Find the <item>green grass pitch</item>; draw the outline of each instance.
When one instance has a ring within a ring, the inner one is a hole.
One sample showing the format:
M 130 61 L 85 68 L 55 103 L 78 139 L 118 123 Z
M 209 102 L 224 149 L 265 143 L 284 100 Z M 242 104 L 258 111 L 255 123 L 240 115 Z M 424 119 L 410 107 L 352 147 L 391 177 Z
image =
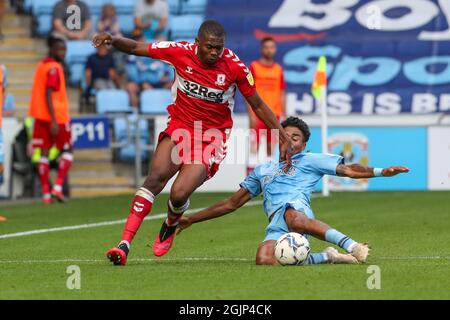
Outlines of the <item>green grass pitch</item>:
M 369 242 L 373 250 L 366 265 L 327 265 L 295 267 L 279 267 L 255 266 L 254 259 L 256 248 L 263 237 L 267 221 L 260 204 L 243 208 L 225 217 L 195 225 L 178 236 L 170 253 L 162 258 L 153 258 L 151 245 L 163 219 L 145 221 L 133 244 L 127 267 L 114 267 L 105 259 L 105 252 L 120 239 L 123 223 L 1 239 L 2 235 L 34 230 L 118 220 L 127 217 L 131 196 L 109 197 L 71 201 L 67 204 L 47 206 L 39 204 L 28 204 L 0 207 L 0 214 L 9 218 L 0 224 L 0 299 L 450 299 L 450 192 L 393 192 L 389 193 L 334 193 L 328 198 L 314 198 L 312 205 L 317 217 L 359 241 Z M 78 265 L 81 271 L 81 290 L 69 290 L 66 286 L 69 265 Z M 195 194 L 191 200 L 191 208 L 203 207 L 223 198 L 226 194 Z M 378 265 L 381 271 L 381 289 L 367 289 L 368 265 Z M 167 195 L 160 195 L 154 205 L 153 214 L 164 213 Z M 313 252 L 324 249 L 328 244 L 312 239 Z

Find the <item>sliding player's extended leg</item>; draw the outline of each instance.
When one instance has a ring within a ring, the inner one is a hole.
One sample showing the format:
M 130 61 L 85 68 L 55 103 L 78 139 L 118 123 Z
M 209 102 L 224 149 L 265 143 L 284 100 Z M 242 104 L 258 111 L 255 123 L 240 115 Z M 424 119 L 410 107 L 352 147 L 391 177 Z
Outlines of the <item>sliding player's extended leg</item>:
M 168 216 L 167 220 L 163 222 L 160 232 L 156 237 L 153 248 L 155 256 L 161 256 L 167 253 L 170 249 L 173 243 L 176 228 L 178 221 L 189 206 L 189 198 L 196 189 L 203 184 L 207 177 L 206 167 L 202 164 L 184 164 L 181 168 L 179 173 L 172 186 L 168 203 Z
M 172 149 L 176 147 L 175 143 L 166 135 L 158 144 L 151 163 L 149 173 L 142 187 L 138 189 L 133 199 L 129 215 L 124 228 L 122 239 L 117 248 L 113 248 L 107 252 L 107 257 L 115 264 L 125 265 L 130 245 L 143 220 L 151 211 L 155 196 L 161 192 L 167 183 L 176 173 L 181 166 L 172 160 Z
M 358 243 L 335 229 L 320 221 L 309 217 L 304 213 L 296 210 L 292 208 L 288 208 L 285 213 L 285 220 L 289 230 L 303 234 L 308 234 L 320 239 L 336 245 L 350 253 L 360 262 L 365 262 L 367 258 L 369 249 L 367 245 Z
M 327 248 L 324 252 L 318 253 L 310 253 L 309 257 L 302 265 L 314 264 L 335 263 L 356 263 L 355 258 L 350 255 L 345 255 L 338 253 L 336 249 L 331 248 Z M 266 240 L 259 245 L 256 256 L 256 265 L 279 265 L 274 255 L 276 242 L 275 240 Z

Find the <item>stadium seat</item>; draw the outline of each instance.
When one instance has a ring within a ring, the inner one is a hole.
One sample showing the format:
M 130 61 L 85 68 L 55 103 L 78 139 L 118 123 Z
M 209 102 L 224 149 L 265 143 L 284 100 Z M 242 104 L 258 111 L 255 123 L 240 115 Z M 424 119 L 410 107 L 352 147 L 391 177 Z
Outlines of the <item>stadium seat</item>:
M 45 14 L 46 15 L 50 14 L 51 15 L 53 11 L 53 9 L 58 0 L 33 0 L 32 3 L 32 14 L 36 17 L 38 17 Z
M 121 32 L 125 35 L 131 34 L 135 27 L 134 22 L 134 16 L 131 14 L 122 14 L 118 16 L 120 27 Z
M 141 93 L 140 97 L 141 105 L 140 112 L 147 114 L 168 114 L 166 109 L 168 105 L 172 104 L 173 100 L 172 101 L 171 91 L 168 89 L 148 89 L 150 90 L 145 90 Z
M 25 12 L 28 13 L 32 12 L 33 4 L 34 0 L 24 0 L 23 4 L 22 5 Z
M 92 45 L 90 40 L 70 40 L 66 42 L 67 49 L 66 58 L 65 57 L 66 64 L 70 65 L 74 63 L 86 63 L 88 57 L 96 51 Z
M 181 0 L 181 14 L 205 14 L 207 4 L 207 0 Z
M 181 2 L 182 0 L 167 0 L 169 7 L 169 11 L 172 15 L 176 15 L 180 14 Z
M 119 16 L 125 14 L 134 14 L 134 11 L 135 5 L 137 1 L 135 0 L 114 0 L 110 1 L 107 1 L 114 5 L 116 9 L 116 11 Z
M 91 15 L 99 15 L 101 14 L 102 6 L 105 4 L 111 2 L 107 0 L 90 0 L 85 2 L 88 5 L 89 9 Z
M 129 132 L 132 138 L 133 142 L 136 135 L 136 124 L 137 120 L 136 115 L 128 115 L 128 118 L 118 118 L 114 119 L 114 137 L 117 142 L 123 142 L 127 140 L 127 119 L 129 124 Z M 119 149 L 119 160 L 129 162 L 134 161 L 136 153 L 136 148 L 134 143 L 130 143 L 126 146 Z M 143 146 L 149 143 L 150 136 L 149 132 L 148 121 L 143 119 L 139 121 L 139 126 L 140 142 Z M 148 160 L 148 152 L 145 150 L 141 150 L 141 160 Z
M 80 85 L 81 82 L 84 78 L 85 64 L 83 63 L 74 63 L 70 65 L 69 66 L 69 77 L 68 81 L 70 85 L 76 86 Z
M 96 93 L 96 107 L 97 113 L 101 114 L 108 113 L 128 113 L 132 111 L 132 108 L 129 103 L 129 97 L 126 91 L 122 90 L 112 89 L 104 89 L 106 90 L 101 90 Z
M 175 39 L 176 38 L 195 38 L 197 34 L 198 29 L 203 21 L 203 15 L 183 15 L 181 16 L 171 16 L 170 22 L 171 38 Z
M 52 28 L 52 15 L 50 14 L 43 14 L 38 16 L 37 16 L 35 22 L 36 20 L 37 25 L 35 29 L 36 34 L 39 36 L 46 36 L 51 32 Z

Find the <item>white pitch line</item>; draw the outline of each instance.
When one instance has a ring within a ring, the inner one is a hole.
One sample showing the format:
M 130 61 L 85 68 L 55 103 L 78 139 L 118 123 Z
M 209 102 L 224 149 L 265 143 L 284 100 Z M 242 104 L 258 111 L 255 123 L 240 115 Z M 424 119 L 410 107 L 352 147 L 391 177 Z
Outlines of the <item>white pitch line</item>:
M 203 262 L 247 262 L 254 261 L 254 259 L 242 258 L 228 258 L 206 257 L 188 257 L 184 258 L 165 258 L 161 259 L 155 258 L 144 258 L 128 259 L 128 262 L 190 262 L 194 261 Z M 47 264 L 70 263 L 101 263 L 103 264 L 109 262 L 105 259 L 59 259 L 57 260 L 0 260 L 0 264 Z
M 248 258 L 218 257 L 187 257 L 183 258 L 142 258 L 128 259 L 129 262 L 251 262 L 255 260 Z M 0 260 L 0 264 L 49 264 L 72 263 L 103 264 L 107 264 L 107 259 L 58 259 L 54 260 L 48 259 L 50 260 Z M 439 256 L 393 256 L 391 257 L 380 257 L 377 259 L 398 261 L 405 260 L 450 260 L 450 256 L 443 257 Z
M 119 220 L 107 221 L 95 223 L 78 225 L 70 226 L 59 227 L 44 229 L 39 229 L 21 232 L 8 234 L 0 235 L 0 239 L 20 237 L 33 235 L 64 231 L 73 230 L 85 229 L 89 228 L 93 228 L 112 225 L 123 224 L 126 222 L 126 219 L 121 219 Z M 157 214 L 150 215 L 143 220 L 154 220 L 161 219 L 167 217 L 167 213 L 161 213 Z M 244 207 L 249 206 L 254 206 L 262 204 L 262 201 L 258 200 L 259 201 L 251 201 L 244 205 Z M 191 214 L 202 210 L 206 208 L 199 208 L 197 209 L 191 209 L 186 211 L 186 214 Z

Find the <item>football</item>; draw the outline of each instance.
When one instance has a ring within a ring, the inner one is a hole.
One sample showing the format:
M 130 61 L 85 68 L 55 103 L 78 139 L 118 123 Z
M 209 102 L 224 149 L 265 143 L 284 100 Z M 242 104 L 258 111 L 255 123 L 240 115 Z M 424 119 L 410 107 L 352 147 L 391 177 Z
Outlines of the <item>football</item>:
M 275 248 L 275 256 L 278 261 L 281 265 L 296 265 L 303 264 L 307 259 L 309 255 L 310 251 L 310 246 L 309 242 L 306 237 L 298 233 L 291 232 L 283 235 L 277 240 Z

